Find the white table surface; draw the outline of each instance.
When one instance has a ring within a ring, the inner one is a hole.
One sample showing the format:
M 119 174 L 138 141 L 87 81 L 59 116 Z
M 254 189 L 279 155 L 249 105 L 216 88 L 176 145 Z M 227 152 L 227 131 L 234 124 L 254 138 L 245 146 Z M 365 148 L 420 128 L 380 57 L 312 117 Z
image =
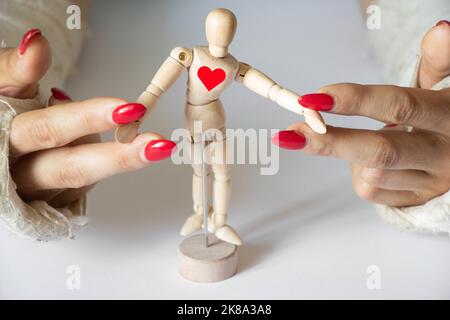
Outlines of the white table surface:
M 76 239 L 50 243 L 37 243 L 15 237 L 4 229 L 0 229 L 0 298 L 49 298 L 76 299 L 89 298 L 211 299 L 394 298 L 450 298 L 450 254 L 448 237 L 400 233 L 380 220 L 372 205 L 361 200 L 354 194 L 347 164 L 341 161 L 307 156 L 299 152 L 282 151 L 278 175 L 261 177 L 258 165 L 235 166 L 230 221 L 243 237 L 245 244 L 240 250 L 239 271 L 232 279 L 216 284 L 194 284 L 184 280 L 176 272 L 177 245 L 182 240 L 177 231 L 191 211 L 190 166 L 176 166 L 166 161 L 144 170 L 111 178 L 99 184 L 89 195 L 90 224 Z M 118 1 L 96 1 L 91 17 L 92 37 L 88 39 L 81 57 L 79 74 L 71 78 L 67 87 L 68 92 L 78 99 L 96 96 L 115 96 L 133 100 L 141 92 L 171 48 L 180 45 L 189 47 L 205 43 L 204 18 L 211 8 L 225 5 L 236 13 L 239 23 L 237 35 L 231 49 L 233 55 L 261 69 L 283 85 L 303 93 L 310 92 L 327 83 L 342 82 L 378 83 L 382 81 L 380 68 L 371 55 L 367 40 L 367 33 L 356 1 L 188 1 Z M 298 117 L 235 84 L 223 95 L 230 128 L 284 128 Z M 172 130 L 183 125 L 184 80 L 180 80 L 162 100 L 144 128 L 170 136 Z M 327 121 L 334 125 L 377 128 L 382 124 L 365 119 L 327 116 Z M 81 290 L 69 290 L 66 285 L 69 265 L 78 265 L 81 271 Z M 379 266 L 381 273 L 381 290 L 369 290 L 366 284 L 369 265 Z M 104 139 L 112 139 L 111 133 Z

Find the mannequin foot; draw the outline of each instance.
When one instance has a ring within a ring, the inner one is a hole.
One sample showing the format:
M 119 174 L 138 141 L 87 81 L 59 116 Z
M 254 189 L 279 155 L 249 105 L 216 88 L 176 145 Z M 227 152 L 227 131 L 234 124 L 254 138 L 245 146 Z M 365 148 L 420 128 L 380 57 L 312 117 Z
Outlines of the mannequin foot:
M 203 223 L 203 219 L 202 215 L 197 214 L 193 214 L 187 219 L 181 229 L 180 233 L 182 236 L 186 236 L 191 234 L 201 229 Z
M 188 218 L 185 222 L 181 229 L 180 234 L 183 236 L 187 236 L 203 228 L 203 214 L 199 214 L 195 213 L 189 217 Z M 211 217 L 212 213 L 212 207 L 210 207 L 208 211 L 208 216 Z
M 242 240 L 238 234 L 231 226 L 227 225 L 223 225 L 223 226 L 216 229 L 214 233 L 217 237 L 218 238 L 226 242 L 239 246 L 243 244 Z
M 238 233 L 230 226 L 226 224 L 222 223 L 218 224 L 216 220 L 222 220 L 216 218 L 218 217 L 213 215 L 209 217 L 208 222 L 208 231 L 213 234 L 217 236 L 219 239 L 224 241 L 238 246 L 243 244 L 243 243 Z

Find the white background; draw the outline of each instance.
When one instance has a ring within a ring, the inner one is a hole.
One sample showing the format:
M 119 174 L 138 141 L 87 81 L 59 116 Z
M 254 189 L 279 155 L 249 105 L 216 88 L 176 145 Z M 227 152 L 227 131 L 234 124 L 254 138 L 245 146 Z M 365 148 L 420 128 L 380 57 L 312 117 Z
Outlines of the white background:
M 115 177 L 100 183 L 89 195 L 89 225 L 74 241 L 66 240 L 54 243 L 33 243 L 0 230 L 0 298 L 60 298 L 67 299 L 94 298 L 211 299 L 348 298 L 450 298 L 450 254 L 448 237 L 400 233 L 380 220 L 372 205 L 357 198 L 352 188 L 348 167 L 343 161 L 307 156 L 299 152 L 282 151 L 278 175 L 261 176 L 257 165 L 234 166 L 230 222 L 241 234 L 246 244 L 240 249 L 239 272 L 235 277 L 218 284 L 192 284 L 177 275 L 176 252 L 180 240 L 179 229 L 191 212 L 191 171 L 189 166 L 176 166 L 167 160 L 142 171 Z M 87 39 L 77 75 L 70 79 L 67 89 L 71 96 L 80 99 L 96 96 L 116 96 L 133 101 L 145 87 L 161 62 L 175 46 L 192 46 L 205 43 L 204 18 L 211 9 L 221 5 L 232 9 L 238 17 L 238 30 L 230 51 L 234 56 L 264 71 L 282 85 L 302 93 L 312 92 L 322 85 L 335 82 L 377 83 L 382 81 L 380 68 L 371 56 L 365 27 L 358 4 L 352 1 L 215 1 L 96 1 L 91 16 L 92 37 Z M 235 83 L 223 96 L 230 128 L 282 128 L 301 119 Z M 170 137 L 171 131 L 183 125 L 185 76 L 161 100 L 157 109 L 145 124 L 145 129 L 159 132 Z M 335 125 L 378 129 L 382 124 L 365 119 L 327 116 L 327 121 Z M 66 268 L 77 264 L 81 269 L 81 290 L 68 290 Z M 381 290 L 369 290 L 366 285 L 369 265 L 378 265 L 381 271 Z M 104 139 L 113 139 L 110 133 Z

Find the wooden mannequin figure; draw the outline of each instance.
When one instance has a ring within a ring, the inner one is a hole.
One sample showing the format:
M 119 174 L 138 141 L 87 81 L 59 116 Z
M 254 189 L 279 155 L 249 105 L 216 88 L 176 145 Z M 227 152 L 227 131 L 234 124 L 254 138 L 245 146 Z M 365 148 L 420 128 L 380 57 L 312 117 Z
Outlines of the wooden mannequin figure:
M 162 64 L 147 88 L 139 97 L 137 102 L 142 103 L 147 109 L 147 116 L 155 106 L 160 96 L 167 91 L 187 68 L 188 76 L 185 112 L 185 127 L 190 132 L 193 154 L 193 158 L 201 156 L 202 133 L 194 132 L 194 122 L 201 122 L 203 132 L 213 129 L 222 134 L 206 135 L 206 142 L 209 146 L 211 162 L 207 167 L 206 173 L 208 192 L 212 191 L 213 208 L 208 208 L 209 212 L 208 226 L 210 232 L 223 241 L 236 245 L 241 245 L 242 241 L 237 232 L 227 224 L 227 218 L 231 185 L 231 180 L 229 166 L 220 159 L 214 159 L 219 153 L 221 157 L 226 154 L 225 131 L 225 114 L 223 106 L 219 98 L 228 86 L 235 80 L 244 84 L 247 88 L 287 109 L 305 116 L 306 123 L 315 131 L 322 134 L 326 132 L 326 127 L 322 118 L 318 112 L 304 108 L 298 103 L 299 95 L 280 86 L 264 74 L 245 63 L 238 61 L 228 52 L 228 48 L 233 39 L 237 25 L 236 17 L 232 12 L 226 9 L 220 8 L 210 12 L 206 19 L 206 37 L 209 45 L 195 47 L 191 49 L 180 47 L 174 48 L 167 59 Z M 194 212 L 186 221 L 181 230 L 182 235 L 189 235 L 201 229 L 203 224 L 201 165 L 197 161 L 193 166 L 193 200 Z M 132 141 L 137 134 L 140 121 L 118 127 L 116 133 L 116 140 L 123 143 Z

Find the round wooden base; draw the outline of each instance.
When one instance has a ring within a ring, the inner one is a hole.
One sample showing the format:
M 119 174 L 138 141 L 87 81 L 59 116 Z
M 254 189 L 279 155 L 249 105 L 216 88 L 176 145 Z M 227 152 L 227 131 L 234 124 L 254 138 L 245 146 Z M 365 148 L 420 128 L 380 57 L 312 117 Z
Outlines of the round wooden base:
M 204 235 L 194 235 L 182 241 L 179 247 L 179 273 L 186 279 L 196 282 L 218 282 L 229 278 L 235 274 L 237 269 L 237 246 L 223 241 L 210 234 L 208 238 L 209 240 L 209 246 L 205 248 Z

